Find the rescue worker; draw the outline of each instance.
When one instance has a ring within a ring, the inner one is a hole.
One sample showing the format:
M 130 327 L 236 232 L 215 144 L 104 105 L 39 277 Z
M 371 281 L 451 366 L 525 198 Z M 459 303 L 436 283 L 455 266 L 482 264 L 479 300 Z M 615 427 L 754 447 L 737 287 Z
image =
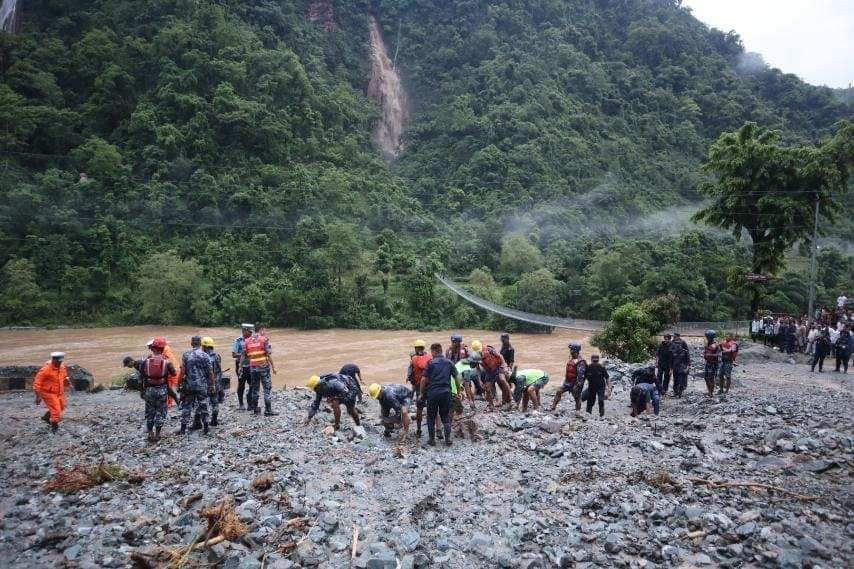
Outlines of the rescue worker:
M 413 389 L 401 384 L 393 384 L 382 386 L 376 383 L 369 385 L 368 394 L 379 402 L 381 419 L 384 427 L 384 437 L 390 437 L 395 425 L 401 423 L 403 431 L 401 437 L 401 441 L 407 437 L 409 431 L 410 421 L 408 410 L 413 397 Z M 394 417 L 390 416 L 393 410 Z
M 484 393 L 483 390 L 483 374 L 481 368 L 481 373 L 479 373 L 474 384 L 475 391 L 477 396 L 482 397 Z M 471 346 L 470 355 L 476 354 L 480 358 L 482 364 L 482 343 L 476 339 L 472 341 Z
M 715 341 L 716 333 L 714 330 L 706 330 L 705 334 L 706 340 L 706 344 L 703 351 L 703 357 L 705 361 L 704 372 L 704 378 L 707 389 L 707 395 L 711 398 L 714 394 L 715 383 L 721 360 L 721 347 L 719 343 Z
M 272 385 L 270 373 L 277 374 L 272 355 L 272 349 L 268 338 L 260 332 L 256 332 L 244 339 L 244 348 L 245 356 L 249 362 L 249 391 L 247 399 L 248 406 L 256 415 L 260 414 L 259 399 L 262 384 L 264 392 L 265 416 L 274 416 L 279 414 L 272 410 Z
M 198 349 L 201 349 L 201 336 L 197 335 L 193 335 L 190 339 L 190 349 L 183 352 L 181 356 L 180 368 L 181 373 L 178 390 L 183 395 L 187 383 L 186 380 L 186 375 L 188 368 L 189 359 L 193 352 Z M 198 410 L 194 416 L 194 420 L 190 430 L 198 430 L 202 428 L 201 416 Z
M 581 401 L 580 396 L 587 365 L 584 359 L 580 356 L 581 344 L 577 342 L 569 342 L 570 356 L 567 362 L 564 381 L 561 387 L 557 392 L 554 397 L 551 411 L 555 411 L 564 393 L 570 392 L 575 401 L 575 411 L 581 411 Z
M 507 366 L 512 370 L 515 366 L 515 348 L 510 344 L 510 334 L 505 332 L 500 335 L 500 340 L 501 344 L 500 353 L 504 359 Z
M 129 357 L 124 357 L 123 366 L 137 370 L 140 377 L 139 388 L 141 397 L 145 402 L 145 416 L 148 442 L 157 442 L 161 440 L 161 430 L 165 423 L 167 415 L 167 400 L 170 396 L 179 401 L 178 394 L 169 386 L 168 378 L 177 374 L 174 365 L 166 357 L 162 350 L 166 347 L 165 339 L 157 337 L 149 344 L 150 354 L 142 360 L 135 360 Z
M 179 384 L 182 370 L 180 361 L 177 355 L 165 339 L 165 338 L 160 337 L 164 342 L 165 346 L 162 351 L 162 353 L 172 364 L 175 372 L 167 378 L 167 382 L 170 388 L 170 393 L 175 393 Z M 170 395 L 167 400 L 167 407 L 170 407 L 178 401 Z
M 340 426 L 341 411 L 339 407 L 343 404 L 356 425 L 360 425 L 359 413 L 355 406 L 357 395 L 352 378 L 339 374 L 324 374 L 320 376 L 316 375 L 311 376 L 305 385 L 315 393 L 315 399 L 310 408 L 307 418 L 303 425 L 308 425 L 319 410 L 321 402 L 325 397 L 332 408 L 334 416 L 334 429 L 338 430 Z
M 690 352 L 686 342 L 681 339 L 680 333 L 675 332 L 671 343 L 671 347 L 673 354 L 672 366 L 674 377 L 673 393 L 675 397 L 681 397 L 687 387 L 687 383 L 690 366 Z
M 481 357 L 479 353 L 474 352 L 467 358 L 458 363 L 457 369 L 462 380 L 463 388 L 467 398 L 470 402 L 470 406 L 472 411 L 476 410 L 474 390 L 473 386 L 479 384 Z
M 510 406 L 512 397 L 508 381 L 509 373 L 506 363 L 500 353 L 491 346 L 485 346 L 481 352 L 481 364 L 483 388 L 489 411 L 494 410 L 493 402 L 496 396 L 496 383 L 500 389 L 502 394 L 502 406 Z
M 451 343 L 445 353 L 445 357 L 450 360 L 455 364 L 469 356 L 469 352 L 468 347 L 462 344 L 463 336 L 457 333 L 455 333 L 450 336 Z
M 656 359 L 657 374 L 655 382 L 662 394 L 666 394 L 670 383 L 673 364 L 672 338 L 671 334 L 667 333 L 663 335 L 663 340 L 657 348 Z
M 522 412 L 527 412 L 529 400 L 534 410 L 538 410 L 540 406 L 540 393 L 542 389 L 549 382 L 549 377 L 544 371 L 535 369 L 527 369 L 514 372 L 515 378 L 515 389 L 514 397 L 517 401 L 517 405 L 521 405 Z
M 436 445 L 436 417 L 440 417 L 443 425 L 445 445 L 451 447 L 451 421 L 450 417 L 452 390 L 452 382 L 459 379 L 457 369 L 451 361 L 443 356 L 442 346 L 435 342 L 430 348 L 432 357 L 427 366 L 421 383 L 419 397 L 426 402 L 427 411 L 428 443 L 431 447 Z
M 208 403 L 211 396 L 216 394 L 216 381 L 210 356 L 201 347 L 201 338 L 198 339 L 199 346 L 190 352 L 185 361 L 185 367 L 182 374 L 181 389 L 181 425 L 180 434 L 185 434 L 191 418 L 195 412 L 199 415 L 204 434 L 209 434 L 209 410 Z
M 846 326 L 840 333 L 835 344 L 835 372 L 839 372 L 842 367 L 843 373 L 847 374 L 849 361 L 854 344 L 849 330 Z
M 582 386 L 586 381 L 587 387 L 582 394 L 582 400 L 586 401 L 586 411 L 588 414 L 592 413 L 593 405 L 598 401 L 599 416 L 603 418 L 605 413 L 604 406 L 605 393 L 609 377 L 607 370 L 600 363 L 600 359 L 598 354 L 592 354 L 590 364 L 586 367 L 582 382 Z
M 425 352 L 426 343 L 423 340 L 419 339 L 413 343 L 414 353 L 410 355 L 410 361 L 407 373 L 407 382 L 411 384 L 414 392 L 417 398 L 416 407 L 416 436 L 420 437 L 422 433 L 421 427 L 423 416 L 423 410 L 426 403 L 419 395 L 424 372 L 433 356 Z
M 816 337 L 814 348 L 814 355 L 811 364 L 811 372 L 814 372 L 817 364 L 818 364 L 820 374 L 823 370 L 823 364 L 826 357 L 830 354 L 831 348 L 831 344 L 828 335 L 827 329 L 821 329 Z
M 339 369 L 339 374 L 345 375 L 353 378 L 355 387 L 356 387 L 358 394 L 357 396 L 359 404 L 363 402 L 363 392 L 361 387 L 364 383 L 359 366 L 353 363 L 347 363 Z
M 630 393 L 631 416 L 635 417 L 648 410 L 651 403 L 655 416 L 659 415 L 660 409 L 660 395 L 656 385 L 649 383 L 640 383 L 633 386 Z
M 724 341 L 721 346 L 721 362 L 719 374 L 720 376 L 720 384 L 719 393 L 723 394 L 728 392 L 731 386 L 731 379 L 733 366 L 736 359 L 739 347 L 737 343 L 734 339 L 732 333 L 727 333 Z
M 47 408 L 46 412 L 41 419 L 50 424 L 51 432 L 57 433 L 62 414 L 66 407 L 65 390 L 66 384 L 73 389 L 64 362 L 65 354 L 61 352 L 51 352 L 51 358 L 37 371 L 33 384 L 33 389 L 35 393 L 35 403 L 37 407 L 40 402 L 44 402 Z
M 655 366 L 650 364 L 640 367 L 632 372 L 631 377 L 632 384 L 635 385 L 642 383 L 650 383 L 656 385 L 656 387 L 660 389 L 657 379 L 656 370 Z
M 222 370 L 221 356 L 215 352 L 215 344 L 212 338 L 206 336 L 201 339 L 201 346 L 203 350 L 210 358 L 214 377 L 214 384 L 215 390 L 210 396 L 210 426 L 218 426 L 219 405 L 223 395 Z
M 249 382 L 250 371 L 249 370 L 249 361 L 245 354 L 244 346 L 245 340 L 253 335 L 255 326 L 252 324 L 244 323 L 241 327 L 241 336 L 235 339 L 232 345 L 232 357 L 234 360 L 238 383 L 237 388 L 237 394 L 240 411 L 248 408 L 244 406 L 244 395 L 247 383 Z

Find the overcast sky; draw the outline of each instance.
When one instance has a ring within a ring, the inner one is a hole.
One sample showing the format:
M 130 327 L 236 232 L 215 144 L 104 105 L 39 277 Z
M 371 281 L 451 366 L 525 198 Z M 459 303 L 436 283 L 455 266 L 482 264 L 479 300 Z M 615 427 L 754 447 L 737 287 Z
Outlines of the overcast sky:
M 683 0 L 683 5 L 690 7 L 697 18 L 709 25 L 725 31 L 734 30 L 740 35 L 747 51 L 760 52 L 768 64 L 788 73 L 794 73 L 809 83 L 834 87 L 846 87 L 854 81 L 854 0 Z

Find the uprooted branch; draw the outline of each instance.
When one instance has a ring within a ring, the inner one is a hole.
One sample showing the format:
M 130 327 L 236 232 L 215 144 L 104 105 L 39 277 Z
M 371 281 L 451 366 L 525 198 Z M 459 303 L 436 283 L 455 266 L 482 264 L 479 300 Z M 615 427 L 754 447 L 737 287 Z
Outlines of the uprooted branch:
M 755 490 L 763 490 L 773 492 L 777 492 L 801 501 L 813 501 L 819 499 L 815 496 L 801 494 L 793 492 L 781 487 L 751 481 L 739 482 L 719 482 L 696 477 L 689 477 L 688 480 L 695 484 L 705 485 L 712 489 L 733 488 L 745 488 Z

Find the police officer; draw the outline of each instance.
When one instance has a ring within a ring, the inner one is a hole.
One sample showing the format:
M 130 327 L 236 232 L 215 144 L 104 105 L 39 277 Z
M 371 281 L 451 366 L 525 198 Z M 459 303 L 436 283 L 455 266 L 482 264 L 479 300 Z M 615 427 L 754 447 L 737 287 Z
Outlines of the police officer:
M 260 414 L 259 399 L 261 386 L 263 385 L 265 410 L 264 416 L 274 416 L 279 414 L 272 410 L 272 385 L 270 373 L 277 373 L 272 356 L 272 349 L 268 338 L 257 330 L 248 337 L 244 339 L 244 353 L 249 365 L 249 391 L 247 401 L 248 406 L 256 415 Z
M 246 409 L 244 405 L 244 395 L 246 386 L 249 381 L 250 372 L 249 369 L 249 360 L 245 356 L 244 345 L 245 339 L 251 337 L 254 332 L 254 324 L 244 323 L 241 327 L 241 336 L 235 339 L 232 345 L 232 356 L 234 360 L 238 383 L 237 388 L 237 393 L 240 411 Z
M 215 352 L 215 345 L 212 337 L 203 337 L 201 340 L 201 345 L 204 352 L 210 357 L 213 370 L 215 385 L 215 390 L 209 397 L 211 415 L 210 426 L 218 426 L 219 403 L 221 402 L 223 394 L 221 356 Z
M 586 400 L 586 411 L 588 414 L 592 413 L 593 406 L 598 400 L 599 416 L 603 417 L 605 413 L 604 406 L 605 391 L 609 377 L 607 370 L 600 363 L 600 359 L 598 354 L 592 355 L 590 364 L 586 367 L 584 376 L 582 380 L 587 382 L 586 397 L 581 397 Z
M 185 434 L 192 415 L 194 411 L 199 415 L 205 435 L 209 433 L 209 402 L 211 395 L 216 394 L 216 381 L 210 356 L 201 347 L 201 338 L 199 338 L 199 347 L 193 350 L 182 360 L 184 369 L 181 382 L 181 425 L 180 434 Z
M 674 380 L 673 391 L 675 397 L 681 397 L 684 391 L 687 387 L 687 380 L 690 367 L 690 352 L 686 342 L 681 339 L 680 333 L 675 333 L 671 345 L 671 349 L 673 354 L 672 365 Z
M 657 373 L 656 384 L 662 393 L 666 393 L 670 384 L 673 362 L 673 352 L 671 348 L 672 338 L 671 334 L 667 333 L 663 335 L 663 340 L 657 349 Z

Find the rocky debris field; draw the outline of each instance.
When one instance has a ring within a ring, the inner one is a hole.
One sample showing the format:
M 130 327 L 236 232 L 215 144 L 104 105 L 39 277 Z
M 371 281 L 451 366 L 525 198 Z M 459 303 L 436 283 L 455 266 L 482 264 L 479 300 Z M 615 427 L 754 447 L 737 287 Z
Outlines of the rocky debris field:
M 237 411 L 233 393 L 222 412 L 223 423 L 206 437 L 199 432 L 177 436 L 177 412 L 170 410 L 168 437 L 155 446 L 145 443 L 142 402 L 135 393 L 116 391 L 73 395 L 60 435 L 51 436 L 29 394 L 2 395 L 0 434 L 0 565 L 11 567 L 220 567 L 231 569 L 310 567 L 336 568 L 489 567 L 851 567 L 854 532 L 852 383 L 844 375 L 811 373 L 801 365 L 768 362 L 738 366 L 734 391 L 724 399 L 702 396 L 702 381 L 692 381 L 684 399 L 665 399 L 660 418 L 630 419 L 624 383 L 617 381 L 603 420 L 574 411 L 570 397 L 558 412 L 477 414 L 481 442 L 455 439 L 453 447 L 424 448 L 413 439 L 402 444 L 383 437 L 374 400 L 365 402 L 365 430 L 355 429 L 345 413 L 339 433 L 325 429 L 332 415 L 324 411 L 310 428 L 301 426 L 311 397 L 305 390 L 275 392 L 276 418 L 256 417 Z M 103 461 L 100 485 L 68 494 L 44 489 L 60 469 L 76 465 L 96 466 Z M 216 514 L 210 523 L 201 510 L 224 503 L 232 516 Z M 204 539 L 231 532 L 229 539 Z

